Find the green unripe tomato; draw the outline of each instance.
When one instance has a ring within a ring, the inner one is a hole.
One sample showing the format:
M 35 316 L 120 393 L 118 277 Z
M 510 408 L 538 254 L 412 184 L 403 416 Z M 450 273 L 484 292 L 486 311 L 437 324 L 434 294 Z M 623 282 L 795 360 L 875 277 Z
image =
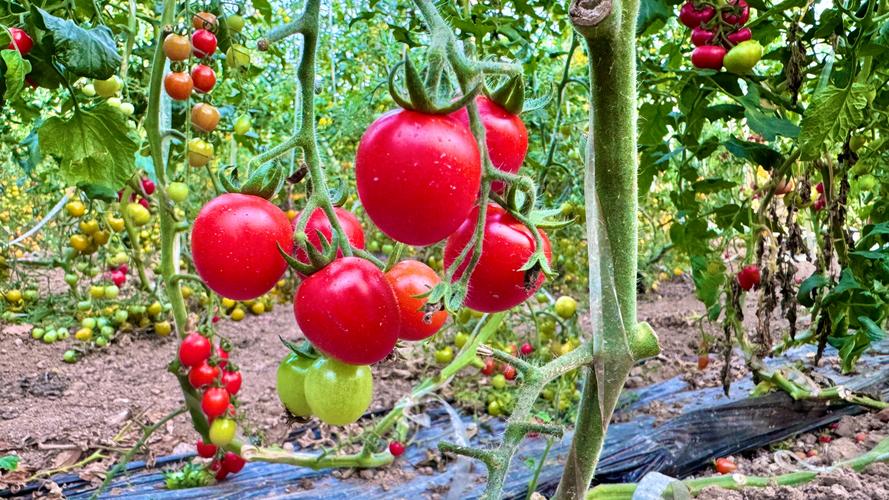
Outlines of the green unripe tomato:
M 120 98 L 116 97 L 109 97 L 106 102 L 110 106 L 116 109 L 120 109 L 121 105 L 122 105 L 122 101 Z
M 30 290 L 24 290 L 23 296 L 25 301 L 32 302 L 38 299 L 39 297 L 39 293 L 35 290 L 28 289 Z
M 435 359 L 437 363 L 444 364 L 449 363 L 453 360 L 454 356 L 453 350 L 450 346 L 446 346 L 441 349 L 435 352 Z
M 316 360 L 291 353 L 281 361 L 277 369 L 276 388 L 280 401 L 291 414 L 301 417 L 308 417 L 312 414 L 305 395 L 305 377 L 308 370 Z
M 122 81 L 116 74 L 107 80 L 94 80 L 93 85 L 95 91 L 100 97 L 109 98 L 115 96 L 120 90 L 122 86 Z
M 43 328 L 34 328 L 31 333 L 32 338 L 38 340 L 42 339 L 46 332 Z
M 228 29 L 234 33 L 238 33 L 244 28 L 245 22 L 243 17 L 239 15 L 233 15 L 225 17 L 225 22 Z
M 498 401 L 495 400 L 488 403 L 487 408 L 488 413 L 493 416 L 499 416 L 503 413 L 500 405 Z
M 88 311 L 92 308 L 92 304 L 90 300 L 82 300 L 84 301 L 79 301 L 77 304 L 77 309 L 80 311 Z
M 105 288 L 102 286 L 97 286 L 93 285 L 95 286 L 90 286 L 89 293 L 90 297 L 94 299 L 99 299 L 104 298 L 105 294 Z
M 105 347 L 109 344 L 107 338 L 103 337 L 99 336 L 101 337 L 96 338 L 95 343 L 98 347 Z
M 564 319 L 570 319 L 576 312 L 577 304 L 576 300 L 569 296 L 561 296 L 556 300 L 555 307 L 555 311 L 558 316 Z
M 83 328 L 87 328 L 91 329 L 96 328 L 97 324 L 97 322 L 95 318 L 85 318 L 81 321 L 81 325 Z
M 55 342 L 58 338 L 58 336 L 57 332 L 53 331 L 49 331 L 44 334 L 42 338 L 43 342 L 47 344 L 51 344 Z
M 107 326 L 101 326 L 100 330 L 100 334 L 104 337 L 109 338 L 113 337 L 115 330 L 113 327 L 109 326 L 105 325 Z
M 211 443 L 217 446 L 225 446 L 231 443 L 235 435 L 237 427 L 235 420 L 229 418 L 219 417 L 214 420 L 210 426 L 208 435 Z
M 468 334 L 464 332 L 458 332 L 454 338 L 454 345 L 458 348 L 462 348 L 467 342 L 469 338 Z
M 242 115 L 237 118 L 234 124 L 233 130 L 236 135 L 243 135 L 247 133 L 252 127 L 252 122 L 249 115 Z
M 62 340 L 67 339 L 70 335 L 70 333 L 67 328 L 59 328 L 57 331 L 57 339 Z
M 541 395 L 544 399 L 548 401 L 552 400 L 554 396 L 554 392 L 553 390 L 549 388 L 545 388 L 541 393 Z
M 101 271 L 102 270 L 98 267 L 96 266 L 92 266 L 87 269 L 86 275 L 89 277 L 95 277 L 99 275 Z
M 67 363 L 75 363 L 77 360 L 77 352 L 73 350 L 67 350 L 63 355 L 63 361 Z
M 94 85 L 92 84 L 87 84 L 83 86 L 81 90 L 84 95 L 88 97 L 93 97 L 96 95 L 96 91 Z
M 545 293 L 541 292 L 540 292 L 536 294 L 536 300 L 541 304 L 545 304 L 549 301 L 548 297 Z
M 371 371 L 368 366 L 349 365 L 330 358 L 321 357 L 315 361 L 307 371 L 305 379 L 305 396 L 312 413 L 324 422 L 333 425 L 345 425 L 357 421 L 368 408 L 372 400 L 373 386 Z
M 128 311 L 123 309 L 118 309 L 120 310 L 115 311 L 111 321 L 115 325 L 120 325 L 127 321 L 129 315 Z
M 97 326 L 101 328 L 109 325 L 109 319 L 103 316 L 97 319 Z
M 867 140 L 864 136 L 860 135 L 855 135 L 850 138 L 849 145 L 850 150 L 854 153 L 856 153 L 866 144 Z
M 135 109 L 133 104 L 128 102 L 122 102 L 119 107 L 120 111 L 126 116 L 130 116 L 134 114 Z
M 382 246 L 382 250 L 384 254 L 389 255 L 394 251 L 394 246 L 391 244 L 387 243 Z
M 186 200 L 188 196 L 189 192 L 189 188 L 185 183 L 179 182 L 172 182 L 167 188 L 167 193 L 170 199 L 175 202 L 180 203 Z
M 496 374 L 492 379 L 492 386 L 496 389 L 501 389 L 505 388 L 506 384 L 506 377 L 502 374 Z
M 757 40 L 748 40 L 742 42 L 731 49 L 725 56 L 723 62 L 724 67 L 730 72 L 738 74 L 745 74 L 749 73 L 763 56 L 763 48 Z
M 111 300 L 116 299 L 119 295 L 119 288 L 115 285 L 109 285 L 104 288 L 104 294 L 106 298 Z

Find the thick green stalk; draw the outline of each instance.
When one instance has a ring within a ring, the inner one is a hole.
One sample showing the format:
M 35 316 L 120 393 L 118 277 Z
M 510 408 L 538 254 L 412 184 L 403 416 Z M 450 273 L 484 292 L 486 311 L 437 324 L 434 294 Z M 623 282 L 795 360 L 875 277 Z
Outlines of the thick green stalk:
M 590 300 L 594 329 L 593 342 L 580 348 L 593 350 L 594 363 L 584 376 L 584 386 L 573 441 L 555 498 L 582 498 L 587 491 L 599 459 L 608 425 L 634 359 L 629 345 L 636 326 L 637 229 L 637 136 L 635 34 L 638 0 L 604 0 L 600 2 L 571 2 L 571 17 L 576 29 L 586 39 L 590 69 L 590 131 L 585 164 L 585 191 L 590 278 Z

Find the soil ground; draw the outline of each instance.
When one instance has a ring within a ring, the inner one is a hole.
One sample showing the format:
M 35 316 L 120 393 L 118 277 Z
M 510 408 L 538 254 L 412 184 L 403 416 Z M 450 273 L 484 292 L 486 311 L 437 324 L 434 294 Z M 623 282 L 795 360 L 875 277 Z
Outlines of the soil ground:
M 140 425 L 153 423 L 180 406 L 181 394 L 174 378 L 164 370 L 175 352 L 176 340 L 148 334 L 125 336 L 108 348 L 71 365 L 60 362 L 64 343 L 48 345 L 30 339 L 27 326 L 0 325 L 0 447 L 0 455 L 17 454 L 22 458 L 18 471 L 0 477 L 0 490 L 52 471 L 72 471 L 96 481 L 122 451 L 138 439 Z M 277 335 L 293 339 L 299 337 L 290 307 L 285 304 L 264 315 L 237 323 L 224 321 L 219 331 L 234 341 L 234 358 L 244 373 L 241 410 L 266 442 L 279 442 L 302 423 L 285 417 L 275 391 L 275 370 L 284 352 Z M 679 279 L 662 285 L 659 290 L 640 297 L 639 319 L 650 322 L 662 341 L 662 355 L 634 369 L 628 383 L 630 387 L 643 386 L 679 375 L 697 387 L 720 385 L 721 355 L 711 354 L 708 368 L 698 369 L 701 335 L 697 320 L 704 311 L 689 282 Z M 823 431 L 830 441 L 811 432 L 774 447 L 736 458 L 738 473 L 772 475 L 785 471 L 774 453 L 779 447 L 801 455 L 816 454 L 806 460 L 815 467 L 863 453 L 886 434 L 888 415 L 869 414 L 845 418 L 835 429 Z M 745 490 L 737 492 L 706 490 L 703 499 L 889 498 L 889 466 L 877 464 L 859 475 L 844 472 L 834 473 L 805 486 Z M 406 357 L 410 366 L 423 366 L 421 352 L 408 348 L 373 368 L 376 390 L 371 410 L 388 408 L 415 383 L 419 370 L 404 370 Z M 196 436 L 187 417 L 179 416 L 154 433 L 148 444 L 149 455 L 143 459 L 192 450 Z M 403 474 L 383 471 L 362 471 L 361 475 L 383 483 L 404 480 Z M 679 409 L 651 406 L 646 412 L 665 420 Z M 732 361 L 735 379 L 746 375 L 742 361 Z M 753 329 L 754 313 L 750 304 L 747 324 Z M 98 452 L 105 458 L 80 465 Z M 778 320 L 772 326 L 777 333 L 785 326 Z M 708 335 L 719 335 L 717 330 L 707 330 Z

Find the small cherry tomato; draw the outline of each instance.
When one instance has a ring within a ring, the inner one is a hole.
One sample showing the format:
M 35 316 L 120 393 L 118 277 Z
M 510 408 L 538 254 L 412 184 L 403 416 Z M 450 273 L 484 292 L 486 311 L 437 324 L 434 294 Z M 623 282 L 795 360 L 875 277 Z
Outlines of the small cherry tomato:
M 737 469 L 737 465 L 731 460 L 727 458 L 718 458 L 715 462 L 715 468 L 718 473 L 723 474 L 729 474 L 733 472 Z
M 234 438 L 237 428 L 237 424 L 235 420 L 228 418 L 217 418 L 210 424 L 209 435 L 210 442 L 217 446 L 225 446 L 231 443 Z
M 198 64 L 191 70 L 191 76 L 194 87 L 198 92 L 208 93 L 212 90 L 216 83 L 216 74 L 212 68 L 204 64 Z
M 233 395 L 238 392 L 242 384 L 242 376 L 240 371 L 224 371 L 222 375 L 221 381 L 222 385 L 229 393 Z
M 210 57 L 215 51 L 217 47 L 217 40 L 215 35 L 211 32 L 205 29 L 197 29 L 192 35 L 191 39 L 194 55 L 200 58 Z
M 8 50 L 18 50 L 22 57 L 23 56 L 27 55 L 33 47 L 33 39 L 23 29 L 12 27 L 8 29 L 11 36 L 11 40 L 8 46 Z
M 405 445 L 398 441 L 393 441 L 389 443 L 388 449 L 393 456 L 397 457 L 403 454 L 405 450 Z
M 215 130 L 220 120 L 220 114 L 217 108 L 211 104 L 200 102 L 195 105 L 191 111 L 191 124 L 197 129 L 202 132 L 209 133 Z
M 171 72 L 166 75 L 164 81 L 164 88 L 172 100 L 185 100 L 189 98 L 193 89 L 193 83 L 190 75 L 185 72 Z
M 192 19 L 192 25 L 195 30 L 199 30 L 203 29 L 208 30 L 215 31 L 218 24 L 217 16 L 212 13 L 204 11 L 202 11 L 195 14 Z
M 208 443 L 206 443 L 201 439 L 199 439 L 196 444 L 196 448 L 198 456 L 205 458 L 210 458 L 214 457 L 218 449 L 216 445 Z
M 175 34 L 170 34 L 164 39 L 163 48 L 166 57 L 172 61 L 185 61 L 191 56 L 191 45 L 187 37 Z
M 726 49 L 720 46 L 710 45 L 703 45 L 694 49 L 691 56 L 692 63 L 695 67 L 703 69 L 711 69 L 718 70 L 722 68 L 724 58 L 726 54 Z
M 205 361 L 200 364 L 191 368 L 188 374 L 188 379 L 193 388 L 199 388 L 213 384 L 216 380 L 220 372 L 218 367 L 210 365 Z
M 185 366 L 192 367 L 198 366 L 209 358 L 212 346 L 209 339 L 196 332 L 193 332 L 188 334 L 179 347 L 179 359 L 181 364 Z
M 230 393 L 224 388 L 213 387 L 206 390 L 203 395 L 201 402 L 201 407 L 206 416 L 211 419 L 224 415 L 229 406 L 230 400 Z

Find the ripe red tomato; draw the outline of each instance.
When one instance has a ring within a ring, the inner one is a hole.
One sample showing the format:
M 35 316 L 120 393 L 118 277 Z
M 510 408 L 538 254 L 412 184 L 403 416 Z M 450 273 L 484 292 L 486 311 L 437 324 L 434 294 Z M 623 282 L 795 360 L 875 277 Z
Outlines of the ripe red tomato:
M 761 273 L 758 265 L 752 264 L 742 268 L 737 275 L 738 283 L 743 290 L 748 291 L 760 284 L 761 278 Z
M 469 281 L 469 289 L 464 305 L 478 311 L 487 312 L 495 312 L 507 310 L 525 301 L 542 285 L 545 277 L 542 273 L 537 277 L 535 282 L 526 284 L 526 271 L 519 271 L 534 252 L 534 237 L 527 228 L 502 208 L 493 204 L 489 204 L 486 217 L 482 253 L 481 257 Z M 444 268 L 449 267 L 469 242 L 475 227 L 479 208 L 475 208 L 456 232 L 448 238 L 444 253 Z M 544 245 L 544 252 L 548 261 L 551 261 L 551 246 L 545 232 L 540 231 Z M 465 260 L 453 278 L 458 279 L 467 267 L 469 258 Z
M 214 457 L 218 449 L 216 445 L 208 443 L 204 443 L 202 439 L 198 439 L 196 446 L 197 453 L 199 457 L 206 458 L 210 458 Z
M 11 27 L 9 31 L 11 38 L 8 48 L 10 50 L 18 50 L 21 56 L 27 55 L 33 49 L 33 39 L 23 30 L 19 28 Z
M 171 72 L 166 75 L 164 79 L 164 88 L 172 100 L 185 100 L 189 98 L 192 92 L 193 84 L 191 77 L 187 72 Z
M 404 444 L 398 441 L 393 441 L 389 443 L 388 449 L 393 456 L 397 457 L 403 454 L 405 450 Z
M 217 356 L 219 359 L 217 365 L 220 369 L 225 369 L 227 362 L 229 358 L 229 353 L 222 348 L 220 345 L 217 349 Z
M 214 387 L 206 390 L 203 395 L 201 403 L 201 407 L 206 416 L 211 419 L 222 416 L 229 407 L 230 399 L 229 393 L 223 388 Z
M 217 47 L 217 38 L 213 33 L 205 29 L 198 29 L 192 34 L 191 41 L 195 56 L 199 58 L 203 58 L 211 56 L 215 51 Z
M 198 366 L 209 358 L 211 351 L 211 343 L 207 338 L 196 332 L 192 332 L 187 335 L 180 345 L 179 350 L 179 359 L 181 364 L 185 366 L 192 367 Z
M 718 458 L 715 462 L 715 468 L 718 473 L 723 474 L 728 474 L 733 472 L 737 469 L 737 465 L 731 460 L 727 458 Z
M 215 30 L 218 24 L 217 16 L 209 12 L 203 11 L 193 15 L 192 24 L 193 28 L 197 30 L 203 29 L 210 30 Z
M 371 220 L 386 234 L 397 241 L 417 246 L 431 245 L 445 238 L 459 227 L 475 203 L 478 195 L 482 171 L 475 139 L 466 127 L 450 117 L 426 114 L 407 110 L 397 110 L 381 116 L 366 130 L 359 144 L 355 165 L 357 185 L 359 196 Z
M 485 96 L 478 96 L 476 100 L 480 116 L 486 132 L 486 143 L 491 161 L 494 167 L 505 172 L 514 173 L 518 172 L 525 158 L 528 148 L 528 134 L 525 126 L 519 115 L 512 114 L 495 102 Z M 470 123 L 467 108 L 462 108 L 456 112 L 452 116 L 468 128 Z M 498 181 L 491 186 L 497 192 L 502 192 L 505 187 L 504 183 Z
M 242 376 L 240 371 L 225 371 L 222 373 L 221 382 L 222 386 L 232 395 L 237 394 L 242 384 Z
M 481 373 L 484 375 L 489 376 L 493 374 L 496 368 L 496 364 L 493 358 L 489 357 L 485 359 L 484 366 L 481 370 Z
M 246 464 L 246 460 L 237 454 L 232 452 L 226 452 L 222 460 L 222 469 L 229 473 L 236 473 L 241 471 Z
M 706 369 L 709 365 L 710 361 L 709 355 L 705 354 L 701 354 L 698 358 L 698 369 L 702 371 Z
M 200 92 L 207 93 L 212 90 L 216 83 L 216 76 L 214 70 L 208 66 L 203 64 L 198 64 L 191 70 L 191 76 L 195 89 Z
M 749 19 L 749 6 L 745 0 L 727 0 L 726 5 L 730 10 L 722 12 L 722 19 L 727 23 L 733 25 L 740 26 L 746 23 Z
M 698 46 L 708 45 L 714 42 L 716 34 L 714 31 L 703 28 L 699 26 L 692 29 L 691 38 L 693 45 Z
M 443 310 L 428 314 L 423 310 L 427 300 L 426 298 L 417 298 L 417 296 L 427 293 L 441 281 L 438 275 L 430 267 L 423 263 L 415 260 L 406 260 L 395 265 L 385 276 L 395 293 L 398 303 L 401 319 L 401 326 L 398 337 L 405 340 L 418 341 L 429 337 L 436 333 L 446 321 L 448 316 L 447 312 Z
M 503 369 L 503 374 L 506 380 L 513 380 L 517 377 L 517 372 L 516 368 L 511 365 L 505 365 Z
M 316 208 L 309 217 L 305 231 L 309 241 L 317 250 L 322 251 L 321 240 L 318 234 L 319 230 L 327 242 L 331 242 L 333 231 L 327 216 L 321 208 Z M 335 214 L 348 240 L 354 248 L 365 249 L 365 238 L 363 230 L 356 216 L 347 210 L 338 207 L 334 207 Z M 309 259 L 305 249 L 296 246 L 294 255 L 299 262 L 308 263 Z M 338 250 L 337 254 L 338 258 L 343 256 L 342 250 Z M 294 230 L 299 217 L 293 219 Z
M 526 342 L 521 347 L 521 354 L 527 356 L 533 353 L 534 349 L 534 348 L 531 344 Z
M 392 351 L 396 343 L 400 320 L 396 297 L 382 272 L 369 261 L 354 257 L 344 257 L 335 261 L 307 278 L 297 288 L 294 300 L 294 311 L 298 325 L 306 337 L 318 350 L 342 362 L 354 365 L 368 365 L 380 361 Z
M 815 211 L 819 211 L 823 210 L 826 206 L 826 198 L 822 195 L 813 203 L 812 207 Z
M 218 367 L 210 365 L 205 361 L 189 370 L 188 379 L 193 388 L 199 388 L 213 384 L 221 371 Z
M 724 58 L 726 54 L 726 49 L 720 46 L 708 45 L 704 45 L 695 48 L 691 56 L 692 63 L 695 67 L 703 69 L 711 69 L 718 70 L 722 68 Z
M 693 1 L 684 3 L 680 10 L 679 17 L 680 22 L 689 28 L 695 28 L 702 24 L 711 20 L 715 15 L 715 9 L 710 5 L 702 5 L 700 8 L 696 7 Z
M 290 221 L 281 209 L 260 197 L 234 193 L 228 193 L 214 198 L 203 207 L 195 220 L 192 232 L 192 254 L 196 270 L 208 287 L 224 297 L 236 300 L 252 300 L 271 290 L 284 273 L 287 265 L 279 253 L 276 244 L 280 245 L 285 252 L 291 252 L 293 245 Z
M 726 37 L 734 46 L 744 41 L 750 40 L 752 37 L 752 31 L 746 27 L 728 34 Z
M 150 196 L 154 193 L 156 189 L 156 185 L 152 180 L 147 177 L 143 177 L 141 180 L 141 185 L 143 190 L 146 194 Z

